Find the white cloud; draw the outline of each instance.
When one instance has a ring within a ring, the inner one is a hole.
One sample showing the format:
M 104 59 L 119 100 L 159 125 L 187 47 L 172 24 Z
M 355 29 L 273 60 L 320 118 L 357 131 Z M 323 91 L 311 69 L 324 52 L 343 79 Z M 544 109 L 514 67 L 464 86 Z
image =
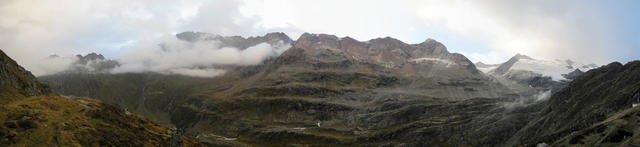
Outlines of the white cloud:
M 504 61 L 496 62 L 495 57 L 513 56 L 517 53 L 529 55 L 537 58 L 552 59 L 573 59 L 598 63 L 609 62 L 615 58 L 608 48 L 615 48 L 626 43 L 610 39 L 617 35 L 606 31 L 610 25 L 605 22 L 603 17 L 596 14 L 598 10 L 582 5 L 576 6 L 574 1 L 511 1 L 495 0 L 493 1 L 429 1 L 419 11 L 419 15 L 425 23 L 434 26 L 438 26 L 462 37 L 480 41 L 488 46 L 492 50 L 484 53 L 465 54 L 479 61 L 483 61 L 487 63 L 499 63 Z
M 189 42 L 177 39 L 175 36 L 166 36 L 159 40 L 152 40 L 145 42 L 139 47 L 125 52 L 120 60 L 121 66 L 113 70 L 114 73 L 139 72 L 155 72 L 167 74 L 179 74 L 202 77 L 213 77 L 224 73 L 225 71 L 221 69 L 216 69 L 214 65 L 256 65 L 261 64 L 266 58 L 278 56 L 291 46 L 282 42 L 278 44 L 272 45 L 265 43 L 261 43 L 243 50 L 230 47 L 221 47 L 220 42 L 216 41 L 205 41 Z M 156 42 L 162 42 L 160 45 Z

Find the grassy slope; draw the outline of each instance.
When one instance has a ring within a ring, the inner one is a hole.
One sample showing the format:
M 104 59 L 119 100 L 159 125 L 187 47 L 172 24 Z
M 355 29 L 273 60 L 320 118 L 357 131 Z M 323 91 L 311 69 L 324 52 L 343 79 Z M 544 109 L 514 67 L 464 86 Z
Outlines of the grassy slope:
M 58 96 L 50 96 L 48 97 L 33 97 L 20 99 L 9 103 L 5 105 L 0 106 L 0 135 L 2 138 L 0 145 L 5 146 L 122 146 L 170 146 L 171 134 L 167 134 L 168 128 L 154 124 L 147 120 L 116 108 L 110 105 L 102 103 L 96 100 L 87 98 L 74 99 L 70 99 Z M 190 146 L 195 146 L 195 141 L 183 136 L 185 145 Z

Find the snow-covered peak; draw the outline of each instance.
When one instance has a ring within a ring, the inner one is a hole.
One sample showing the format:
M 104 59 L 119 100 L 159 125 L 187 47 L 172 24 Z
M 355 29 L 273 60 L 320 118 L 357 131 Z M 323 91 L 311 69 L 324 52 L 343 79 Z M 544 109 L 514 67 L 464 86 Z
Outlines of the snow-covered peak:
M 545 76 L 550 76 L 554 80 L 559 81 L 557 80 L 562 80 L 566 79 L 562 76 L 562 74 L 566 74 L 571 72 L 576 69 L 573 69 L 569 68 L 567 63 L 563 62 L 559 62 L 556 60 L 546 60 L 526 59 L 521 59 L 513 65 L 510 69 L 509 71 L 521 70 L 528 71 L 532 71 L 532 72 L 541 74 Z
M 562 80 L 568 80 L 562 75 L 570 73 L 578 69 L 582 71 L 587 71 L 598 66 L 594 64 L 584 64 L 580 63 L 570 60 L 558 60 L 560 59 L 552 60 L 544 60 L 531 58 L 527 56 L 518 54 L 512 58 L 508 61 L 496 67 L 488 66 L 482 67 L 478 67 L 482 72 L 501 75 L 509 72 L 520 71 L 529 71 L 540 74 L 544 76 L 548 76 L 557 81 Z M 486 70 L 487 68 L 493 68 L 487 72 Z M 485 70 L 480 69 L 485 67 Z

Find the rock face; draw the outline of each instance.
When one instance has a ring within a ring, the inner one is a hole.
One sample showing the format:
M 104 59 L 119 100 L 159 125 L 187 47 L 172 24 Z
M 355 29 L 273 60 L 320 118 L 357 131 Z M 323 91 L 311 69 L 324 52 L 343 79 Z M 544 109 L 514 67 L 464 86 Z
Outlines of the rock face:
M 282 78 L 292 78 L 291 82 L 278 84 L 278 86 L 286 86 L 286 84 L 300 84 L 313 86 L 312 83 L 323 82 L 322 84 L 333 83 L 332 79 L 322 79 L 312 82 L 305 82 L 296 79 L 302 75 L 311 76 L 322 76 L 322 74 L 332 74 L 338 77 L 351 77 L 347 75 L 369 75 L 363 77 L 380 77 L 375 81 L 384 81 L 384 83 L 357 83 L 367 85 L 352 85 L 348 88 L 360 88 L 368 89 L 383 86 L 410 89 L 430 96 L 454 99 L 462 99 L 476 97 L 495 97 L 503 93 L 497 89 L 504 88 L 496 82 L 476 69 L 474 65 L 465 56 L 455 53 L 449 53 L 443 45 L 431 39 L 419 44 L 410 45 L 389 37 L 374 39 L 364 42 L 360 42 L 348 37 L 338 38 L 332 35 L 320 34 L 303 34 L 291 49 L 280 56 L 272 66 L 268 66 L 264 76 L 259 82 L 265 84 L 271 80 L 275 82 L 284 80 Z M 340 81 L 354 84 L 354 81 Z M 333 87 L 348 87 L 337 85 Z M 322 87 L 331 89 L 330 87 L 324 86 Z
M 0 146 L 39 146 L 44 145 L 69 146 L 170 146 L 169 142 L 173 140 L 179 140 L 179 146 L 200 146 L 197 141 L 183 135 L 175 135 L 166 127 L 157 125 L 152 122 L 109 104 L 103 103 L 94 99 L 87 98 L 71 99 L 53 94 L 49 87 L 37 81 L 32 75 L 0 50 Z
M 541 112 L 539 116 L 516 134 L 510 141 L 513 144 L 527 144 L 531 145 L 542 142 L 551 143 L 555 142 L 562 137 L 601 122 L 600 125 L 617 124 L 618 122 L 605 121 L 609 117 L 619 118 L 613 114 L 631 107 L 638 103 L 638 94 L 640 90 L 640 61 L 634 61 L 623 65 L 617 62 L 595 69 L 589 71 L 579 76 L 564 88 L 552 95 L 546 108 Z M 580 143 L 588 143 L 592 138 L 585 140 L 580 138 L 588 137 L 591 132 L 580 131 L 579 134 L 573 134 L 568 142 L 560 141 L 559 143 L 577 144 Z M 612 129 L 607 127 L 602 127 L 594 126 L 590 129 L 602 134 L 602 131 Z M 635 133 L 625 134 L 625 132 L 618 132 L 625 136 L 630 136 Z M 610 133 L 604 133 L 605 137 L 615 135 Z M 627 140 L 622 137 L 624 139 L 616 138 L 611 138 L 618 141 Z M 609 130 L 616 134 L 616 130 Z M 633 121 L 625 118 L 625 121 Z
M 30 96 L 47 95 L 52 93 L 52 90 L 46 85 L 39 82 L 31 73 L 20 66 L 12 59 L 0 50 L 0 83 L 1 89 L 5 89 L 0 92 L 0 98 L 5 99 L 12 99 L 16 97 L 26 96 Z M 5 100 L 0 100 L 1 103 Z

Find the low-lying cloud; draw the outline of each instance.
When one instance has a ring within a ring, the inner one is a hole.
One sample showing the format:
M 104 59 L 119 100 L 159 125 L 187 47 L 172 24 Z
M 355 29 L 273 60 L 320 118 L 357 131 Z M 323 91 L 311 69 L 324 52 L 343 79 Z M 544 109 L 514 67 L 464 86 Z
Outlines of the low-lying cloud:
M 177 74 L 201 77 L 214 77 L 225 73 L 225 70 L 216 68 L 216 66 L 223 65 L 237 65 L 241 66 L 262 64 L 265 59 L 278 56 L 291 46 L 282 42 L 274 45 L 263 43 L 244 49 L 240 49 L 232 47 L 222 47 L 221 41 L 211 40 L 191 42 L 178 39 L 172 36 L 163 37 L 160 44 L 152 42 L 144 43 L 141 47 L 124 52 L 121 59 L 117 60 L 122 64 L 111 72 L 115 73 L 138 72 L 154 72 L 166 74 Z
M 1 0 L 0 6 L 0 48 L 20 64 L 37 76 L 52 74 L 72 68 L 74 54 L 86 54 L 92 52 L 103 54 L 110 58 L 118 58 L 129 64 L 118 70 L 127 71 L 136 71 L 129 67 L 137 65 L 127 57 L 129 53 L 144 52 L 140 50 L 152 50 L 156 44 L 164 42 L 173 34 L 185 31 L 199 31 L 224 35 L 262 35 L 269 31 L 282 31 L 278 28 L 265 28 L 259 25 L 260 18 L 244 16 L 240 10 L 244 2 L 240 0 L 208 1 L 204 0 L 183 1 L 165 0 L 146 0 L 138 1 L 120 0 L 98 1 L 59 0 L 53 1 L 27 0 Z M 232 62 L 245 65 L 255 63 L 260 59 L 247 58 L 252 55 L 263 57 L 265 45 L 261 45 L 247 51 L 240 51 L 236 49 L 219 49 L 203 53 L 217 52 L 226 56 L 214 58 L 212 62 Z M 201 73 L 193 75 L 206 75 L 216 73 L 223 73 L 216 70 L 203 70 L 193 68 L 190 72 L 173 69 L 173 73 Z M 187 54 L 195 52 L 194 49 L 184 49 L 188 52 L 178 52 L 156 53 L 147 55 L 165 55 L 160 58 L 169 60 L 179 56 L 171 54 Z M 140 66 L 144 70 L 170 69 L 156 65 L 152 67 Z M 202 61 L 190 61 L 202 56 L 189 57 L 188 62 L 200 64 L 208 62 Z M 172 67 L 181 67 L 185 65 L 166 62 Z M 161 61 L 146 60 L 149 64 L 164 63 Z M 64 58 L 49 58 L 53 53 Z M 198 45 L 187 45 L 198 49 Z M 234 57 L 238 59 L 223 60 Z

